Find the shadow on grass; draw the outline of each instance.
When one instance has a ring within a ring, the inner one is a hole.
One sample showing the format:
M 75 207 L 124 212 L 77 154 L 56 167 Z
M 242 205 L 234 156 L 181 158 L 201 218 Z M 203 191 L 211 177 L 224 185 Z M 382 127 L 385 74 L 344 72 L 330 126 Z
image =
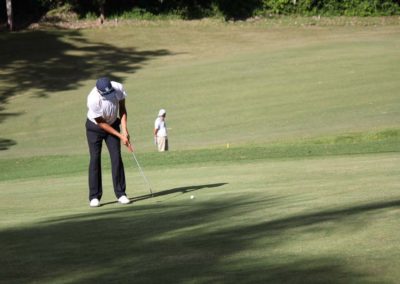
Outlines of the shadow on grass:
M 9 147 L 16 145 L 16 142 L 15 141 L 10 139 L 6 139 L 0 138 L 0 151 L 3 151 L 9 149 Z
M 2 35 L 0 39 L 0 49 L 1 53 L 0 70 L 7 76 L 2 76 L 0 87 L 0 104 L 4 106 L 9 98 L 29 90 L 33 94 L 38 97 L 48 97 L 54 92 L 77 89 L 84 81 L 97 79 L 100 75 L 107 75 L 119 81 L 123 81 L 124 77 L 119 74 L 132 74 L 142 67 L 145 62 L 156 57 L 171 55 L 166 49 L 139 51 L 132 47 L 120 47 L 104 42 L 98 42 L 90 40 L 80 31 L 64 30 L 66 31 L 35 31 Z
M 0 34 L 0 123 L 4 122 L 9 118 L 23 113 L 6 113 L 6 107 L 12 97 L 20 94 L 38 98 L 46 98 L 57 92 L 77 89 L 90 79 L 94 81 L 99 77 L 105 75 L 123 83 L 125 77 L 120 74 L 131 74 L 142 68 L 145 62 L 158 57 L 171 55 L 170 51 L 163 49 L 137 51 L 134 47 L 119 47 L 110 43 L 102 42 L 99 35 L 99 41 L 91 40 L 80 31 L 61 30 L 57 31 L 34 31 Z M 83 94 L 75 95 L 85 97 L 90 90 Z
M 210 188 L 220 187 L 225 185 L 229 183 L 215 183 L 213 184 L 195 185 L 191 186 L 179 187 L 171 189 L 158 192 L 154 193 L 154 197 L 177 193 L 186 193 L 199 190 L 201 189 Z
M 130 199 L 131 202 L 137 202 L 143 200 L 149 199 L 150 198 L 157 197 L 174 194 L 177 193 L 186 193 L 206 188 L 211 188 L 218 187 L 228 184 L 226 183 L 213 183 L 215 184 L 195 185 L 191 186 L 179 187 L 162 191 L 156 192 L 155 191 L 152 195 L 150 194 L 144 195 L 131 198 Z M 101 204 L 101 206 L 102 206 L 119 203 L 116 201 L 114 202 L 109 202 Z
M 28 282 L 47 283 L 67 282 L 72 283 L 252 283 L 357 283 L 382 282 L 381 275 L 361 271 L 339 257 L 327 257 L 315 251 L 305 251 L 295 254 L 278 250 L 288 242 L 294 242 L 294 234 L 298 237 L 312 234 L 316 228 L 309 225 L 319 226 L 323 231 L 325 222 L 329 220 L 332 231 L 346 229 L 350 221 L 378 211 L 400 207 L 400 201 L 371 203 L 347 208 L 332 209 L 271 220 L 266 216 L 267 220 L 247 218 L 246 214 L 252 212 L 256 208 L 273 209 L 277 201 L 276 197 L 262 200 L 237 198 L 225 199 L 221 201 L 198 203 L 194 206 L 181 203 L 174 203 L 162 206 L 153 204 L 132 206 L 125 206 L 115 210 L 107 210 L 95 209 L 89 213 L 37 223 L 27 227 L 16 229 L 5 229 L 0 232 L 0 242 L 2 246 L 0 262 L 1 267 L 0 278 L 5 283 L 24 283 Z

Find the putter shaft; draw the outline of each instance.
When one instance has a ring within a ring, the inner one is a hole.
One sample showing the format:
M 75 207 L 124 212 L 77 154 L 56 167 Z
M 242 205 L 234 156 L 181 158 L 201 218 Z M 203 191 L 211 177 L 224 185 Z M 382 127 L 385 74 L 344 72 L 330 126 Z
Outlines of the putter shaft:
M 137 159 L 135 154 L 134 153 L 133 151 L 132 153 L 133 157 L 136 162 L 137 165 L 139 170 L 140 174 L 146 183 L 149 188 L 149 189 L 151 196 L 153 196 L 153 192 L 150 184 L 148 180 L 144 174 L 144 173 Z

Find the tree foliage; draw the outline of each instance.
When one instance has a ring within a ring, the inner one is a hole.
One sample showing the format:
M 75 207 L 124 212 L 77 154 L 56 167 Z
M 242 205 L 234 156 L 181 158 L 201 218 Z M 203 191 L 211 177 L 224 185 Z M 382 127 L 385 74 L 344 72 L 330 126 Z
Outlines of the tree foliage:
M 349 16 L 383 16 L 399 14 L 400 4 L 400 0 L 296 0 L 264 0 L 263 10 L 275 14 L 283 14 L 290 15 L 288 14 L 310 15 Z
M 184 19 L 193 19 L 207 17 L 223 16 L 225 19 L 230 20 L 246 19 L 255 15 L 272 14 L 297 15 L 323 15 L 336 16 L 340 15 L 351 16 L 367 16 L 400 15 L 400 0 L 95 0 L 91 1 L 83 0 L 13 0 L 13 11 L 15 20 L 20 24 L 25 22 L 33 22 L 50 10 L 63 6 L 67 6 L 81 18 L 91 15 L 100 16 L 103 12 L 106 17 L 116 16 L 133 11 L 141 11 L 154 15 L 164 15 L 173 14 Z M 0 0 L 0 22 L 5 23 L 7 18 L 6 9 L 6 0 Z

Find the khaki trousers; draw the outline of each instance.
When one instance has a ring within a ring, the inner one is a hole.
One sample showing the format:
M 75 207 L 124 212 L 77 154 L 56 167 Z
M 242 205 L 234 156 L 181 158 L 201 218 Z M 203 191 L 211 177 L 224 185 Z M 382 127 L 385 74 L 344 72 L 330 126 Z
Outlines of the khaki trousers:
M 166 137 L 157 137 L 157 142 L 158 150 L 159 152 L 168 151 L 168 138 Z

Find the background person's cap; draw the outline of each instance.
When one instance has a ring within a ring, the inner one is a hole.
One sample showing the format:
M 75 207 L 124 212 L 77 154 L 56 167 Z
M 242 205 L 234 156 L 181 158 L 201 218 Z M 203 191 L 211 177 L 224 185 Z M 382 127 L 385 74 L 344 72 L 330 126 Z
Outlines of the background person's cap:
M 163 116 L 165 113 L 166 115 L 166 113 L 165 109 L 160 109 L 158 115 L 159 116 Z
M 111 82 L 109 78 L 107 77 L 101 77 L 103 78 L 99 78 L 96 83 L 96 87 L 99 92 L 102 96 L 112 93 L 114 90 L 111 84 Z

